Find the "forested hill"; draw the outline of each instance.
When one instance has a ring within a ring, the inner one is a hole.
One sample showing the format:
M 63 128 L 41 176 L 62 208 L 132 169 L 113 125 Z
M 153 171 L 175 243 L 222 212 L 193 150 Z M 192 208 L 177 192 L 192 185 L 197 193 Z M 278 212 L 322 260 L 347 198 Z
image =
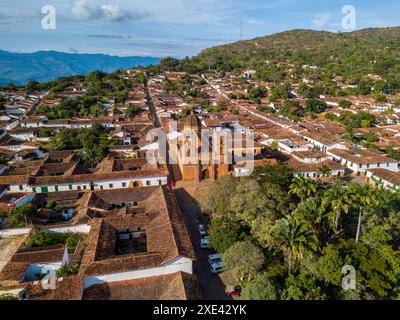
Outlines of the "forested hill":
M 283 80 L 287 75 L 287 67 L 277 67 L 277 63 L 287 62 L 291 64 L 292 74 L 302 75 L 301 66 L 305 65 L 318 66 L 321 70 L 320 76 L 326 75 L 331 76 L 340 75 L 350 82 L 356 82 L 367 74 L 378 74 L 387 79 L 400 79 L 400 27 L 394 28 L 373 28 L 344 33 L 337 33 L 309 30 L 294 30 L 267 36 L 206 49 L 197 56 L 180 62 L 180 68 L 185 68 L 194 71 L 205 71 L 211 69 L 218 69 L 226 71 L 231 71 L 238 68 L 249 68 L 256 69 L 258 77 L 264 80 Z
M 41 51 L 33 53 L 14 53 L 0 50 L 0 86 L 11 82 L 15 84 L 23 84 L 31 80 L 35 80 L 41 82 L 45 82 L 56 79 L 63 76 L 78 75 L 83 75 L 96 70 L 107 72 L 112 72 L 118 69 L 125 69 L 137 66 L 147 66 L 159 63 L 159 58 L 134 56 L 130 57 L 122 57 L 99 54 L 74 54 L 52 51 Z

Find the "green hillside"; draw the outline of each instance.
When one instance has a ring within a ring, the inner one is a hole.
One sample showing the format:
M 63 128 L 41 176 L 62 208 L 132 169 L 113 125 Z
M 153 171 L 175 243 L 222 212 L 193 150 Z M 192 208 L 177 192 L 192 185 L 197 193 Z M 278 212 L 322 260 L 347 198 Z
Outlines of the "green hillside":
M 321 67 L 313 76 L 324 79 L 341 74 L 348 83 L 356 83 L 368 74 L 377 74 L 396 83 L 400 81 L 400 27 L 395 28 L 365 29 L 348 33 L 335 33 L 322 31 L 304 30 L 294 30 L 254 39 L 206 49 L 197 56 L 190 59 L 184 59 L 174 68 L 189 71 L 206 71 L 210 69 L 229 71 L 245 68 L 251 68 L 257 70 L 257 77 L 261 80 L 268 80 L 272 81 L 288 79 L 292 75 L 299 77 L 311 72 L 307 70 L 303 71 L 301 66 L 306 64 Z M 171 58 L 161 63 L 174 66 L 175 62 Z M 287 62 L 294 65 L 289 67 L 285 66 L 277 66 L 278 62 Z M 290 73 L 288 69 L 293 69 Z

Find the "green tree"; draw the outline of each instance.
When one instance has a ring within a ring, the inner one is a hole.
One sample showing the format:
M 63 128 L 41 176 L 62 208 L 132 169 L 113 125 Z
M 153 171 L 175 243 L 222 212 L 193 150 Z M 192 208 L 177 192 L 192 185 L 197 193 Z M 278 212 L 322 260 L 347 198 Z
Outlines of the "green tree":
M 278 142 L 275 140 L 273 140 L 269 146 L 270 149 L 274 151 L 278 151 L 279 147 Z
M 9 83 L 5 85 L 4 88 L 6 90 L 8 90 L 12 91 L 16 89 L 16 87 L 13 83 Z
M 6 293 L 2 293 L 4 294 L 0 294 L 0 301 L 3 300 L 3 301 L 8 300 L 18 300 L 20 299 L 16 296 L 11 294 Z
M 84 158 L 86 162 L 92 165 L 95 165 L 101 162 L 107 153 L 107 136 L 104 127 L 101 125 L 95 124 L 90 130 L 83 135 L 82 142 L 84 150 Z
M 204 212 L 208 212 L 213 214 L 224 215 L 224 214 L 228 215 L 230 214 L 229 209 L 230 201 L 235 191 L 236 187 L 240 180 L 237 179 L 229 175 L 230 176 L 224 176 L 217 180 L 203 192 L 200 198 L 200 203 L 201 207 Z
M 264 272 L 265 273 L 257 274 L 253 281 L 249 282 L 243 289 L 241 298 L 244 300 L 279 300 L 280 294 L 278 287 L 268 274 Z
M 228 249 L 235 243 L 239 241 L 243 236 L 242 228 L 238 222 L 226 216 L 216 217 L 218 218 L 213 219 L 209 227 L 209 233 L 210 243 L 212 247 L 218 252 L 222 254 Z
M 304 110 L 307 112 L 320 113 L 321 113 L 327 110 L 327 106 L 326 102 L 316 99 L 308 99 L 306 102 Z
M 33 80 L 29 81 L 29 82 L 25 84 L 25 91 L 35 91 L 40 89 L 39 84 L 39 82 L 34 80 Z
M 256 275 L 258 271 L 262 268 L 265 262 L 265 257 L 261 249 L 250 241 L 241 241 L 243 242 L 238 242 L 233 245 L 223 254 L 222 259 L 224 265 L 227 270 L 232 270 L 238 279 L 242 277 L 248 277 L 249 280 L 251 277 Z
M 305 198 L 314 196 L 317 192 L 318 190 L 318 186 L 317 182 L 311 179 L 307 179 L 303 177 L 298 177 L 294 178 L 292 183 L 289 188 L 290 188 L 289 194 L 292 194 L 298 196 L 302 202 Z
M 379 204 L 380 197 L 378 192 L 370 185 L 362 185 L 353 183 L 348 186 L 353 202 L 353 205 L 358 208 L 359 213 L 358 218 L 357 228 L 355 241 L 358 242 L 359 240 L 361 229 L 361 223 L 363 211 L 368 209 L 374 206 Z
M 28 222 L 29 221 L 37 215 L 37 208 L 31 203 L 27 203 L 23 205 L 13 209 L 8 217 L 8 223 L 12 226 L 18 226 Z
M 289 187 L 292 181 L 293 176 L 293 172 L 287 165 L 283 164 L 278 164 L 276 165 L 268 165 L 257 167 L 254 170 L 252 176 L 259 182 L 262 187 L 270 187 L 271 185 L 275 185 L 279 187 L 283 190 L 289 190 Z
M 289 275 L 285 282 L 285 289 L 282 295 L 284 300 L 326 300 L 327 296 L 322 290 L 316 278 L 306 273 L 301 273 L 297 275 Z
M 269 244 L 269 248 L 275 251 L 282 252 L 286 258 L 288 263 L 288 271 L 291 275 L 293 264 L 300 260 L 302 260 L 307 256 L 312 256 L 312 253 L 318 249 L 318 240 L 315 234 L 314 230 L 310 229 L 308 225 L 301 221 L 297 217 L 289 216 L 277 221 L 275 225 L 271 230 L 271 241 Z
M 325 165 L 323 166 L 318 169 L 318 173 L 324 177 L 328 177 L 332 176 L 332 170 L 329 166 Z
M 344 109 L 349 109 L 352 105 L 352 103 L 350 101 L 346 100 L 341 100 L 339 103 L 339 107 L 343 108 Z
M 129 117 L 133 118 L 137 116 L 142 110 L 141 108 L 133 105 L 131 105 L 124 111 L 126 112 L 124 112 L 127 117 Z
M 75 263 L 67 266 L 63 266 L 59 269 L 57 270 L 56 275 L 57 277 L 61 277 L 68 276 L 77 275 L 79 272 L 80 267 L 80 263 Z
M 339 232 L 339 221 L 342 213 L 348 214 L 352 203 L 352 200 L 347 190 L 336 183 L 326 194 L 323 200 L 323 206 L 331 209 L 333 213 L 333 223 L 334 229 L 337 235 Z
M 31 246 L 32 247 L 37 247 L 50 246 L 58 244 L 63 243 L 65 239 L 59 235 L 55 233 L 46 230 L 42 231 L 39 231 L 34 233 L 26 242 L 26 244 Z

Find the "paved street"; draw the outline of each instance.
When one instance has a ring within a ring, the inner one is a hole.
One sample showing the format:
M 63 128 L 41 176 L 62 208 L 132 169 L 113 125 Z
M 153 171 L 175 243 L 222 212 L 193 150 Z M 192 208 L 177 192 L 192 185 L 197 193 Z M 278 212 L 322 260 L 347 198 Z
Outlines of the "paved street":
M 207 249 L 201 249 L 199 244 L 201 238 L 197 228 L 197 220 L 200 216 L 200 209 L 196 200 L 191 196 L 198 191 L 195 187 L 190 184 L 179 182 L 175 190 L 175 193 L 179 203 L 185 223 L 188 229 L 189 234 L 197 257 L 197 261 L 194 265 L 194 271 L 198 278 L 204 299 L 209 300 L 227 300 L 232 298 L 226 296 L 224 293 L 225 286 L 218 275 L 212 274 L 209 269 L 209 265 L 207 259 L 211 251 Z

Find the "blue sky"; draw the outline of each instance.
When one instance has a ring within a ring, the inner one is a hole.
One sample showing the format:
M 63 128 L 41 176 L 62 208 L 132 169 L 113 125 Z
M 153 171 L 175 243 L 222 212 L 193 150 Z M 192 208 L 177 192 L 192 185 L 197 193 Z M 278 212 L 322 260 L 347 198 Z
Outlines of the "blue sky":
M 350 4 L 356 8 L 356 29 L 371 27 L 387 27 L 400 25 L 400 0 L 383 0 L 379 1 L 365 0 L 188 0 L 0 0 L 0 49 L 17 52 L 31 52 L 41 50 L 54 50 L 68 52 L 91 53 L 101 53 L 124 56 L 132 55 L 149 56 L 173 56 L 178 57 L 191 56 L 210 46 L 236 41 L 240 39 L 240 25 L 243 20 L 243 38 L 247 39 L 297 28 L 334 31 L 341 31 L 342 7 Z M 56 30 L 42 30 L 41 23 L 43 16 L 41 10 L 44 5 L 53 5 L 56 10 Z

